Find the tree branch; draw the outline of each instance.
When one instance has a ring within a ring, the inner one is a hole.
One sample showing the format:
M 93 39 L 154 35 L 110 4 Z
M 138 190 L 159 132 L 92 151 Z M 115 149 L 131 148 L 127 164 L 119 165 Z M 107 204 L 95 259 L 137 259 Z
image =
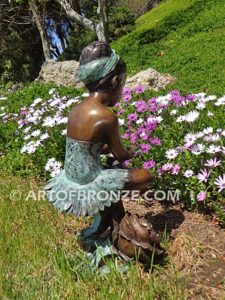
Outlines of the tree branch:
M 97 24 L 94 22 L 82 16 L 74 10 L 72 8 L 69 3 L 65 0 L 56 0 L 56 2 L 62 6 L 65 11 L 69 19 L 73 20 L 81 25 L 85 26 L 86 27 L 95 32 L 96 32 L 96 30 Z

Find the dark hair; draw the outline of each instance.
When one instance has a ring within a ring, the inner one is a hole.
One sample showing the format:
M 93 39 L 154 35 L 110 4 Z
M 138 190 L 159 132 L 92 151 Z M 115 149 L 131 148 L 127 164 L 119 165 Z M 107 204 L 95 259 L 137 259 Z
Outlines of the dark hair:
M 112 51 L 111 47 L 107 43 L 99 41 L 95 41 L 87 46 L 83 49 L 80 58 L 80 65 L 83 65 L 100 58 L 107 57 L 111 56 L 112 52 Z M 113 77 L 117 75 L 118 76 L 120 77 L 121 75 L 126 73 L 126 65 L 124 61 L 120 58 L 120 59 L 115 68 L 115 69 L 106 76 L 103 78 L 94 82 L 86 84 L 87 89 L 91 92 L 104 90 L 107 88 L 115 89 L 117 87 L 110 86 L 111 81 Z

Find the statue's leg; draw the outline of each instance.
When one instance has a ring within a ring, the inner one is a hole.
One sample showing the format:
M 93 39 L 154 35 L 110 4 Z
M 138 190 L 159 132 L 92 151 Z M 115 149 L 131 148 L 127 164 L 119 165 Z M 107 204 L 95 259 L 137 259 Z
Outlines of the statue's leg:
M 93 215 L 93 222 L 91 226 L 82 230 L 82 234 L 84 239 L 85 239 L 91 236 L 97 232 L 99 227 L 101 223 L 101 215 L 99 212 Z

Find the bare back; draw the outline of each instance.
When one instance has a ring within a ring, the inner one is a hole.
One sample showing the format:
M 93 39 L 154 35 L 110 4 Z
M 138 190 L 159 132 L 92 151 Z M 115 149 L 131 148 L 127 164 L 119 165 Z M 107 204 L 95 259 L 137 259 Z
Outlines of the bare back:
M 116 117 L 114 113 L 110 111 L 110 109 L 99 102 L 94 100 L 90 97 L 85 100 L 81 103 L 74 107 L 70 114 L 68 121 L 67 130 L 67 136 L 73 139 L 84 141 L 92 142 L 96 143 L 101 142 L 105 143 L 107 139 L 107 132 L 110 132 L 111 127 Z

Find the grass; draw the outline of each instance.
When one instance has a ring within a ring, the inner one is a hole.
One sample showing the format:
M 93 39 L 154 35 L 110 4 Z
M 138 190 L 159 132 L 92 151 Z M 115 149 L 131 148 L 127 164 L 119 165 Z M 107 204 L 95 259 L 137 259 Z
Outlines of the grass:
M 136 29 L 131 33 L 114 42 L 112 46 L 116 49 L 125 60 L 128 66 L 129 73 L 133 74 L 144 69 L 151 67 L 163 73 L 169 73 L 177 78 L 176 83 L 171 87 L 180 89 L 184 92 L 195 92 L 206 91 L 220 95 L 224 93 L 225 69 L 225 56 L 223 55 L 225 48 L 225 39 L 223 38 L 225 33 L 225 22 L 224 20 L 225 8 L 223 0 L 168 0 L 163 2 L 157 7 L 140 18 L 136 22 Z
M 87 268 L 88 264 L 83 252 L 79 248 L 76 242 L 75 235 L 77 229 L 87 225 L 88 220 L 63 215 L 54 210 L 46 201 L 35 201 L 27 197 L 30 190 L 38 191 L 40 186 L 32 180 L 23 180 L 18 177 L 8 176 L 1 174 L 0 185 L 0 197 L 1 201 L 0 210 L 0 225 L 1 229 L 0 236 L 0 299 L 7 299 L 83 299 L 172 299 L 186 299 L 185 283 L 179 282 L 179 275 L 172 264 L 168 263 L 166 268 L 157 267 L 152 273 L 143 271 L 138 264 L 133 264 L 127 274 L 122 274 L 116 271 L 114 261 L 108 262 L 112 272 L 107 275 L 93 273 Z M 13 195 L 17 199 L 13 201 Z

